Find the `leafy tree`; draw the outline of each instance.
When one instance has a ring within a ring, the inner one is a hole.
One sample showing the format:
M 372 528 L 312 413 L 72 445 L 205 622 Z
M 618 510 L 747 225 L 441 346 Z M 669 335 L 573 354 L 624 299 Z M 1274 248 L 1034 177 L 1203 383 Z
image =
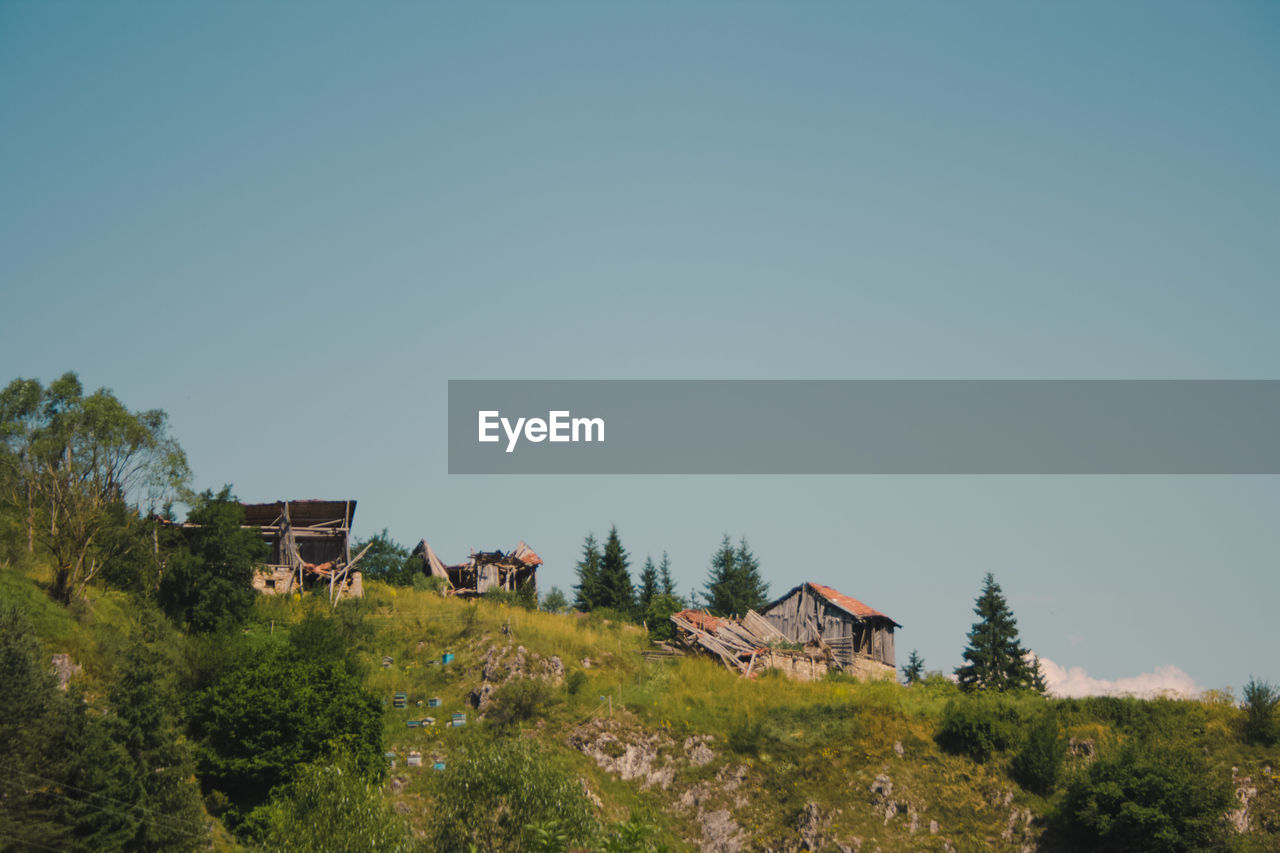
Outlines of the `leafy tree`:
M 633 618 L 636 610 L 635 594 L 629 572 L 629 564 L 627 552 L 622 548 L 616 525 L 611 527 L 600 560 L 599 586 L 601 599 L 595 606 L 611 608 L 628 618 Z
M 337 756 L 300 766 L 288 783 L 276 789 L 268 804 L 255 810 L 248 823 L 248 831 L 264 849 L 289 853 L 327 853 L 338 850 L 354 853 L 409 853 L 416 848 L 410 828 L 385 799 L 380 784 L 361 773 L 356 763 L 346 756 Z
M 14 380 L 0 396 L 0 439 L 5 445 L 0 457 L 7 472 L 0 480 L 9 504 L 20 503 L 26 513 L 29 542 L 39 541 L 54 559 L 55 569 L 50 591 L 56 600 L 66 603 L 79 596 L 110 560 L 99 539 L 111 504 L 142 501 L 153 507 L 184 486 L 190 476 L 186 458 L 177 442 L 167 436 L 167 416 L 160 409 L 133 413 L 105 388 L 86 396 L 76 374 L 68 372 L 44 389 L 37 380 Z
M 1277 708 L 1280 704 L 1280 691 L 1266 681 L 1259 681 L 1251 677 L 1243 690 L 1245 717 L 1242 732 L 1244 741 L 1270 747 L 1280 738 L 1280 725 L 1277 721 Z
M 729 536 L 725 534 L 720 547 L 712 557 L 706 589 L 706 602 L 708 610 L 717 615 L 725 616 L 745 613 L 759 608 L 768 602 L 768 584 L 761 578 L 758 560 L 750 550 L 744 536 L 737 547 L 733 546 Z
M 1016 620 L 992 574 L 986 573 L 982 591 L 976 601 L 974 611 L 980 618 L 972 627 L 968 636 L 969 644 L 963 654 L 966 663 L 954 670 L 963 689 L 988 689 L 1000 691 L 1019 689 L 1032 689 L 1042 693 L 1045 688 L 1038 661 L 1033 664 L 1027 662 L 1028 652 L 1020 644 Z
M 1223 814 L 1235 800 L 1226 778 L 1212 772 L 1202 756 L 1190 750 L 1161 749 L 1142 741 L 1132 741 L 1113 755 L 1103 755 L 1068 783 L 1061 811 L 1068 831 L 1084 849 L 1106 851 L 1213 851 L 1229 849 Z
M 583 554 L 576 566 L 578 582 L 574 587 L 575 595 L 574 606 L 578 611 L 588 612 L 598 605 L 603 606 L 603 597 L 600 580 L 601 557 L 594 534 L 588 534 L 583 544 Z
M 389 535 L 388 531 L 385 527 L 380 533 L 366 539 L 358 540 L 352 547 L 352 554 L 364 553 L 356 567 L 367 578 L 398 586 L 412 586 L 416 578 L 423 575 L 424 561 L 419 558 L 410 558 L 410 550 L 395 542 Z
M 569 603 L 563 592 L 557 587 L 553 586 L 549 592 L 544 595 L 541 607 L 545 611 L 553 613 L 563 613 L 568 609 Z
M 317 760 L 337 743 L 343 745 L 362 774 L 374 777 L 382 772 L 382 708 L 376 697 L 362 689 L 355 664 L 323 652 L 330 644 L 325 640 L 294 645 L 275 644 L 253 651 L 227 669 L 213 686 L 196 695 L 191 729 L 198 742 L 199 774 L 207 787 L 221 792 L 234 806 L 228 817 L 233 824 L 266 800 L 273 787 L 290 777 L 296 765 Z
M 158 592 L 161 605 L 172 619 L 196 632 L 216 631 L 242 622 L 251 610 L 257 594 L 251 585 L 255 567 L 267 556 L 267 547 L 256 530 L 243 528 L 244 512 L 227 485 L 216 495 L 207 490 L 199 496 L 187 518 L 190 527 L 166 532 L 170 555 Z
M 675 583 L 671 573 L 668 553 L 664 549 L 658 569 L 661 594 L 678 599 Z
M 908 661 L 901 669 L 905 684 L 909 686 L 919 681 L 923 678 L 925 671 L 925 660 L 918 654 L 917 650 L 913 649 L 910 654 Z
M 640 587 L 637 597 L 638 612 L 642 615 L 646 614 L 653 598 L 661 592 L 659 576 L 651 557 L 646 556 L 640 576 Z
M 512 740 L 482 739 L 474 735 L 449 762 L 446 770 L 433 775 L 432 781 L 439 794 L 433 814 L 429 849 L 448 853 L 460 853 L 472 846 L 485 851 L 516 851 L 536 849 L 537 839 L 525 837 L 525 827 L 558 821 L 558 832 L 579 845 L 589 839 L 596 828 L 591 808 L 580 783 L 557 766 L 544 751 L 525 738 Z

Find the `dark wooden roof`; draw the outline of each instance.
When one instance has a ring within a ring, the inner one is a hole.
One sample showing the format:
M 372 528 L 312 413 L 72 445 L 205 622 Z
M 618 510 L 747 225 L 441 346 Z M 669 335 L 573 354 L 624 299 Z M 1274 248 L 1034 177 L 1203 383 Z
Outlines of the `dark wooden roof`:
M 294 527 L 310 527 L 327 525 L 350 528 L 356 505 L 356 500 L 342 501 L 309 499 L 288 501 L 289 517 Z M 273 503 L 243 504 L 245 511 L 245 525 L 263 527 L 275 525 L 284 515 L 285 501 L 278 501 Z

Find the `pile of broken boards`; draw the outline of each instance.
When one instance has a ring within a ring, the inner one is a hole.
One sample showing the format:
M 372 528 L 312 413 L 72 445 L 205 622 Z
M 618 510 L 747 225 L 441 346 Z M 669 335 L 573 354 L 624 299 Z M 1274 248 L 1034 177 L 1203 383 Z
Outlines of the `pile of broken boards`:
M 645 654 L 649 660 L 685 654 L 686 650 L 719 657 L 727 667 L 749 678 L 766 669 L 777 669 L 798 680 L 815 680 L 823 677 L 829 669 L 839 669 L 840 665 L 827 645 L 821 641 L 800 646 L 792 642 L 767 620 L 752 610 L 740 619 L 713 616 L 698 610 L 684 610 L 669 617 L 675 628 L 675 642 L 658 644 L 656 649 Z

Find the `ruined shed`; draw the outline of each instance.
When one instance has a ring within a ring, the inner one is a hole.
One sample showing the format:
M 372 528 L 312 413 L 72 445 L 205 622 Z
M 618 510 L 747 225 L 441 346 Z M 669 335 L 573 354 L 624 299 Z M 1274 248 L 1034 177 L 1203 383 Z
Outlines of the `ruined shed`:
M 344 594 L 359 596 L 363 593 L 361 573 L 353 569 L 360 556 L 353 559 L 350 552 L 350 534 L 356 500 L 295 500 L 243 505 L 245 516 L 244 527 L 257 528 L 270 549 L 267 564 L 254 580 L 254 587 L 265 593 L 287 593 L 311 588 L 318 583 L 327 586 L 334 600 Z
M 825 585 L 805 581 L 762 609 L 759 613 L 793 643 L 821 643 L 829 646 L 836 661 L 851 671 L 864 671 L 868 675 L 877 675 L 876 669 L 883 670 L 883 675 L 892 676 L 895 670 L 894 630 L 901 625 L 886 615 L 853 598 Z
M 473 551 L 466 562 L 454 565 L 445 565 L 424 538 L 412 552 L 424 561 L 424 571 L 429 576 L 442 578 L 448 582 L 448 592 L 460 595 L 479 595 L 494 589 L 512 591 L 530 588 L 536 593 L 536 568 L 544 563 L 539 555 L 522 540 L 512 552 L 494 551 Z

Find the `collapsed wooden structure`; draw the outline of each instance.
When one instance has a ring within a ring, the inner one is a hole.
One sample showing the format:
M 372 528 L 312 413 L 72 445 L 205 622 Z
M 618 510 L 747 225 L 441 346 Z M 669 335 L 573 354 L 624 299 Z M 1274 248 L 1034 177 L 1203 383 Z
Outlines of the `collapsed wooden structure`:
M 362 574 L 354 569 L 365 551 L 352 558 L 350 551 L 350 533 L 356 500 L 319 500 L 309 499 L 240 505 L 245 513 L 241 528 L 257 531 L 269 548 L 266 563 L 255 573 L 252 582 L 254 588 L 265 594 L 286 594 L 311 590 L 320 585 L 327 587 L 330 600 L 334 604 L 344 595 L 359 597 L 363 595 Z M 160 519 L 164 525 L 185 530 L 196 530 L 200 525 L 192 523 L 178 523 Z
M 257 528 L 270 549 L 267 565 L 254 577 L 254 587 L 267 594 L 284 594 L 312 589 L 318 584 L 327 585 L 331 602 L 335 602 L 344 594 L 360 597 L 363 593 L 361 573 L 353 569 L 363 552 L 353 559 L 350 552 L 350 532 L 356 504 L 354 500 L 296 500 L 242 505 L 245 512 L 244 527 Z
M 423 538 L 411 553 L 423 560 L 425 574 L 443 579 L 446 583 L 446 594 L 466 596 L 483 594 L 491 590 L 517 591 L 529 589 L 536 594 L 536 569 L 544 562 L 525 542 L 520 541 L 515 549 L 508 553 L 500 550 L 471 552 L 467 561 L 454 565 L 445 565 L 429 545 Z
M 864 679 L 891 678 L 895 676 L 893 630 L 900 625 L 885 615 L 829 587 L 805 582 L 758 612 L 750 611 L 742 618 L 715 617 L 699 610 L 684 610 L 669 617 L 675 628 L 676 644 L 660 643 L 647 655 L 650 659 L 683 653 L 686 649 L 718 657 L 727 667 L 749 677 L 767 668 L 778 669 L 791 676 L 803 680 L 818 679 L 834 668 Z

